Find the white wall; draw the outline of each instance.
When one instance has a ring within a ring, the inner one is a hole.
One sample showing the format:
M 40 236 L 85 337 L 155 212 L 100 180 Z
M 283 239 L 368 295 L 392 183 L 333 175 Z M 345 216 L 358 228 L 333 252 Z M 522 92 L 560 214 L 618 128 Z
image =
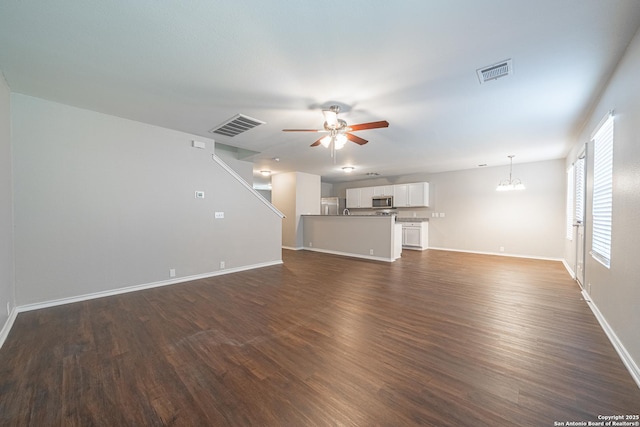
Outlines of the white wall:
M 253 185 L 253 163 L 241 160 L 239 160 L 237 151 L 230 151 L 225 144 L 214 144 L 214 153 L 220 158 L 247 182 Z
M 640 68 L 640 31 L 635 36 L 587 122 L 572 151 L 567 158 L 568 167 L 607 111 L 614 110 L 613 184 L 613 209 L 611 265 L 608 269 L 587 254 L 591 248 L 591 227 L 592 219 L 590 202 L 592 195 L 592 158 L 587 161 L 587 212 L 585 224 L 586 247 L 585 274 L 585 283 L 593 302 L 630 356 L 635 362 L 636 380 L 640 382 L 640 331 L 640 264 L 637 259 L 640 249 L 640 83 L 638 77 Z M 566 258 L 572 258 L 574 242 L 566 242 Z
M 176 269 L 176 278 L 219 273 L 221 260 L 226 262 L 226 270 L 277 263 L 281 261 L 281 218 L 211 158 L 213 152 L 212 141 L 208 140 L 206 150 L 191 148 L 191 140 L 204 138 L 13 93 L 11 97 L 13 135 L 15 231 L 15 279 L 18 305 L 25 305 L 165 281 L 170 279 L 169 270 Z M 194 198 L 195 190 L 205 191 L 205 199 Z M 224 212 L 224 219 L 214 220 L 214 211 Z
M 427 181 L 430 185 L 430 208 L 401 209 L 399 215 L 410 216 L 415 212 L 417 216 L 429 217 L 429 246 L 435 248 L 556 259 L 562 259 L 564 246 L 565 172 L 563 159 L 541 162 L 514 164 L 513 171 L 514 178 L 520 178 L 526 186 L 525 191 L 499 192 L 495 190 L 499 181 L 509 177 L 509 166 L 490 167 L 432 174 L 419 174 L 338 184 L 334 184 L 334 195 L 345 197 L 345 188 Z M 445 217 L 432 218 L 430 213 L 444 213 Z M 505 252 L 499 251 L 502 246 Z
M 320 176 L 316 175 L 299 172 L 284 173 L 276 174 L 271 177 L 272 183 L 272 203 L 284 214 L 282 243 L 285 248 L 296 249 L 301 249 L 303 245 L 303 233 L 301 215 L 306 214 L 320 214 L 321 185 Z
M 0 71 L 0 331 L 6 326 L 9 316 L 7 309 L 7 303 L 12 310 L 15 305 L 15 298 L 13 232 L 13 214 L 11 136 L 11 124 L 10 91 Z M 0 346 L 3 341 L 0 336 Z
M 271 177 L 272 185 L 271 199 L 273 204 L 286 216 L 282 221 L 282 245 L 286 248 L 298 248 L 296 245 L 296 225 L 297 221 L 296 214 L 296 172 L 284 173 L 276 174 Z

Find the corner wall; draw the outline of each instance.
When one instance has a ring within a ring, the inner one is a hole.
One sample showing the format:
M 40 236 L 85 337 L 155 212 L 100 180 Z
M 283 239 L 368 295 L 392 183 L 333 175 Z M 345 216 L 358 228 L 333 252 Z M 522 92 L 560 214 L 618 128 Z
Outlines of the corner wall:
M 575 158 L 589 138 L 603 116 L 610 110 L 614 110 L 613 185 L 613 192 L 611 265 L 608 269 L 590 256 L 591 245 L 593 162 L 593 157 L 587 159 L 587 207 L 585 225 L 585 288 L 589 290 L 593 309 L 640 387 L 640 335 L 638 327 L 640 323 L 640 264 L 637 258 L 640 251 L 640 225 L 638 212 L 640 212 L 640 114 L 640 82 L 638 78 L 640 67 L 640 30 L 633 39 L 601 97 L 588 119 L 585 126 L 567 159 L 567 168 Z M 573 242 L 568 242 L 565 249 L 567 259 L 572 258 Z M 594 151 L 590 145 L 589 154 Z
M 224 260 L 226 270 L 248 268 L 281 262 L 281 217 L 212 158 L 212 141 L 200 137 L 13 93 L 11 97 L 13 134 L 15 233 L 15 279 L 18 304 L 22 306 L 66 299 L 195 276 L 222 273 L 220 263 Z M 206 141 L 206 150 L 191 147 L 191 139 Z M 205 199 L 195 199 L 195 191 L 204 191 Z M 215 220 L 213 212 L 224 212 L 224 218 Z M 175 278 L 170 277 L 170 269 L 175 269 Z
M 320 176 L 299 172 L 290 172 L 277 174 L 272 176 L 272 190 L 271 195 L 273 204 L 285 215 L 283 222 L 283 232 L 282 241 L 283 247 L 290 249 L 302 249 L 303 245 L 303 231 L 301 215 L 308 214 L 320 214 L 321 196 L 321 185 Z
M 1 346 L 10 326 L 10 312 L 14 310 L 15 304 L 14 258 L 13 209 L 12 170 L 11 139 L 11 113 L 10 90 L 1 72 L 0 73 L 0 332 L 0 344 Z

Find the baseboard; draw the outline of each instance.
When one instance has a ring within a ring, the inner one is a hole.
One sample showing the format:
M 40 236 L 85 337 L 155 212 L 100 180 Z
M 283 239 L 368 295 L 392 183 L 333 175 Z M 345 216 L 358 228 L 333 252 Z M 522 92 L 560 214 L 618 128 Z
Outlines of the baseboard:
M 5 341 L 8 336 L 17 316 L 18 312 L 17 308 L 13 306 L 7 320 L 4 325 L 0 331 L 0 347 L 1 349 Z
M 623 363 L 628 370 L 638 387 L 640 388 L 640 369 L 619 339 L 589 295 L 589 294 L 582 290 L 582 294 L 584 299 L 590 308 L 617 352 Z
M 430 246 L 428 249 L 444 251 L 460 252 L 467 253 L 496 256 L 511 257 L 529 259 L 543 260 L 552 261 L 564 261 L 560 258 L 544 257 L 529 255 L 514 254 L 499 252 L 489 252 L 479 251 L 465 250 L 435 247 Z
M 173 279 L 132 286 L 99 292 L 64 298 L 37 303 L 22 305 L 16 307 L 18 312 L 24 312 L 78 302 L 143 290 L 153 288 L 165 286 L 202 279 L 223 275 L 264 267 L 282 264 L 282 260 L 275 261 L 227 269 L 195 275 L 181 277 Z
M 565 259 L 562 259 L 562 262 L 565 268 L 568 272 L 570 274 L 571 278 L 576 279 L 576 274 L 566 261 Z
M 296 247 L 282 246 L 282 249 L 293 250 L 303 250 L 306 248 L 302 247 Z
M 303 249 L 305 250 L 317 252 L 330 254 L 350 257 L 377 261 L 392 262 L 396 260 L 394 259 L 374 256 L 368 255 L 364 255 L 352 253 L 348 253 L 339 251 L 328 250 L 310 247 L 304 247 Z

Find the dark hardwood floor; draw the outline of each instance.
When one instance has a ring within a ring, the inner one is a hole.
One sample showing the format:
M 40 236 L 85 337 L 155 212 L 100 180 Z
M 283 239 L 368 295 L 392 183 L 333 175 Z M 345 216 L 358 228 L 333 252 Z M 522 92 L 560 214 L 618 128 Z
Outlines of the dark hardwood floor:
M 0 354 L 0 426 L 329 426 L 554 426 L 554 422 L 598 421 L 598 415 L 640 414 L 640 392 L 581 296 L 579 288 L 559 262 L 498 257 L 431 250 L 423 252 L 404 251 L 401 259 L 394 263 L 373 262 L 304 251 L 284 251 L 282 265 L 19 314 Z

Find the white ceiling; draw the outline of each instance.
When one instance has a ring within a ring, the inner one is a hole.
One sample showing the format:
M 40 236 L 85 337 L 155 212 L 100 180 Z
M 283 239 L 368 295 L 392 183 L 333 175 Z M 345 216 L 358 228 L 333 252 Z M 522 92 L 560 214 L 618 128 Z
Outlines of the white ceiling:
M 515 154 L 514 163 L 562 158 L 580 129 L 589 110 L 640 24 L 640 0 L 400 0 L 393 2 L 378 0 L 283 1 L 279 0 L 191 1 L 172 0 L 48 1 L 0 0 L 0 68 L 13 91 L 208 137 L 208 130 L 240 113 L 262 120 L 267 124 L 232 138 L 215 135 L 215 141 L 260 153 L 245 159 L 255 162 L 255 170 L 298 171 L 321 175 L 327 183 L 363 178 L 368 171 L 390 176 L 419 172 L 436 172 L 508 164 L 508 154 Z M 388 119 L 390 128 L 357 132 L 370 143 L 361 147 L 349 142 L 334 164 L 327 149 L 308 147 L 319 135 L 310 133 L 282 133 L 283 128 L 320 128 L 323 122 L 321 109 L 334 101 L 350 109 L 340 116 L 350 124 Z M 480 85 L 475 70 L 509 58 L 513 60 L 514 75 Z M 357 167 L 348 177 L 340 169 L 346 164 Z

